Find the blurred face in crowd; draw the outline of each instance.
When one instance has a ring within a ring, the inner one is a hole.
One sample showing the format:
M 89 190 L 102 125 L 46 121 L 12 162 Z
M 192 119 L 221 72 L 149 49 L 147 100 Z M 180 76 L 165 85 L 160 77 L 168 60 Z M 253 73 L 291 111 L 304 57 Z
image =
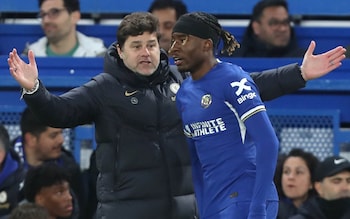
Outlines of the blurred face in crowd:
M 271 46 L 278 47 L 284 47 L 289 43 L 291 35 L 291 29 L 289 16 L 287 11 L 284 7 L 280 6 L 274 6 L 272 7 L 268 7 L 264 9 L 262 14 L 259 20 L 252 23 L 252 27 L 255 35 L 262 41 Z
M 63 130 L 58 128 L 55 128 L 47 127 L 47 129 L 39 135 L 38 136 L 28 133 L 26 134 L 29 134 L 29 139 L 25 139 L 29 147 L 33 148 L 34 153 L 36 157 L 36 160 L 43 161 L 57 158 L 61 155 L 62 147 L 64 141 Z
M 350 198 L 350 171 L 343 171 L 333 176 L 327 177 L 323 179 L 323 181 L 315 183 L 315 188 L 319 195 L 323 198 L 327 200 L 333 200 L 341 198 Z
M 297 207 L 304 201 L 308 198 L 308 191 L 312 188 L 311 175 L 310 171 L 305 161 L 301 157 L 291 156 L 286 159 L 283 165 L 282 180 L 281 179 L 282 185 L 282 190 L 286 197 L 290 198 Z
M 170 48 L 172 33 L 173 28 L 177 20 L 176 11 L 174 8 L 164 8 L 166 9 L 161 9 L 153 10 L 152 13 L 154 15 L 158 18 L 159 22 L 159 28 L 160 36 L 159 43 L 161 48 L 168 52 L 169 48 Z
M 158 67 L 160 60 L 160 50 L 156 32 L 153 33 L 145 32 L 141 35 L 133 36 L 129 36 L 122 47 L 123 48 L 117 47 L 118 53 L 120 57 L 123 61 L 126 66 L 132 71 L 142 75 L 147 76 L 152 75 Z
M 55 218 L 64 218 L 68 217 L 72 214 L 73 208 L 72 196 L 71 195 L 69 189 L 69 183 L 65 181 L 64 182 L 56 184 L 46 187 L 42 188 L 35 198 L 35 203 L 46 208 L 51 216 Z
M 1 173 L 2 166 L 4 162 L 6 155 L 5 147 L 1 141 L 0 142 L 0 171 Z
M 42 3 L 39 14 L 39 18 L 41 18 L 41 24 L 47 38 L 50 43 L 57 43 L 71 34 L 75 34 L 76 25 L 80 18 L 80 12 L 78 11 L 73 12 L 69 12 L 64 6 L 63 0 L 47 0 Z

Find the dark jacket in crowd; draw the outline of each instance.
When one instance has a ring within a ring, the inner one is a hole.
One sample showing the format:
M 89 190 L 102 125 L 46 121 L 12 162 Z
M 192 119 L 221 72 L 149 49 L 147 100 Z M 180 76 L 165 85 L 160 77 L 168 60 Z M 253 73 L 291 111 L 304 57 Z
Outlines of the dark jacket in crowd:
M 230 56 L 235 57 L 303 57 L 305 53 L 306 49 L 303 49 L 298 46 L 297 40 L 294 32 L 292 28 L 291 32 L 291 36 L 290 41 L 287 46 L 283 47 L 273 47 L 258 39 L 256 35 L 254 34 L 252 30 L 247 30 L 243 38 L 242 42 L 240 42 L 240 47 Z
M 345 198 L 329 201 L 323 199 L 318 197 L 313 197 L 315 198 L 310 199 L 301 206 L 298 211 L 298 214 L 292 217 L 289 218 L 291 219 L 349 219 L 350 217 L 350 198 Z
M 297 209 L 291 201 L 282 201 L 280 200 L 279 202 L 277 219 L 287 219 L 292 216 L 297 214 L 298 209 Z
M 182 219 L 197 218 L 197 213 L 191 177 L 190 158 L 180 118 L 175 103 L 177 89 L 183 79 L 179 72 L 170 70 L 166 53 L 161 51 L 161 64 L 154 74 L 148 77 L 139 75 L 126 68 L 116 51 L 116 47 L 114 43 L 105 55 L 104 73 L 99 74 L 89 82 L 58 97 L 51 95 L 41 82 L 38 91 L 31 95 L 24 95 L 24 99 L 31 109 L 52 126 L 59 127 L 71 127 L 88 123 L 94 123 L 97 146 L 96 153 L 96 163 L 99 174 L 97 181 L 97 197 L 99 201 L 96 214 L 97 218 L 112 219 L 116 218 L 129 219 L 151 218 L 156 219 Z M 265 99 L 270 99 L 303 87 L 305 83 L 301 76 L 294 77 L 296 73 L 300 73 L 297 64 L 253 76 L 261 87 L 261 91 L 270 91 L 262 94 Z M 269 78 L 262 83 L 262 77 Z M 282 74 L 286 74 L 286 78 L 281 79 Z
M 283 198 L 280 197 L 278 212 L 277 219 L 287 219 L 295 215 L 297 215 L 298 211 L 298 209 L 293 203 L 291 200 L 285 197 Z M 310 193 L 308 199 L 304 201 L 304 203 L 311 199 L 315 196 L 311 194 Z
M 20 201 L 20 197 L 19 193 L 20 187 L 23 182 L 24 178 L 24 170 L 19 157 L 15 151 L 10 147 L 6 154 L 6 156 L 2 165 L 2 169 L 0 173 L 0 218 L 10 214 L 12 210 L 16 207 Z

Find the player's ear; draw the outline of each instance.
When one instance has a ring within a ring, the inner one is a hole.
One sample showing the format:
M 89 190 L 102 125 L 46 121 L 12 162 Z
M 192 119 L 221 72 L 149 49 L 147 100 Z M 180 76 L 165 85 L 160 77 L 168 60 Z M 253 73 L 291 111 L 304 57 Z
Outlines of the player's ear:
M 213 41 L 211 39 L 207 39 L 206 41 L 205 39 L 204 46 L 204 50 L 207 51 L 214 49 L 213 48 Z
M 77 24 L 81 18 L 81 15 L 80 11 L 73 11 L 72 13 L 71 11 L 71 16 L 73 20 L 74 23 Z

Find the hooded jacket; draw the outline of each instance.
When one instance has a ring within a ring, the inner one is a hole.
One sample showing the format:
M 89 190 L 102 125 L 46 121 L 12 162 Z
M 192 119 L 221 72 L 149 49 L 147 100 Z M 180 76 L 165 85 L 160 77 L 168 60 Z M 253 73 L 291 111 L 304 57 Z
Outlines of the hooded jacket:
M 182 130 L 182 124 L 175 103 L 177 90 L 183 80 L 180 73 L 170 69 L 166 53 L 161 51 L 160 64 L 156 71 L 150 76 L 143 76 L 128 69 L 119 57 L 114 44 L 106 52 L 104 67 L 105 72 L 98 75 L 89 82 L 60 96 L 56 96 L 49 93 L 41 82 L 38 90 L 33 94 L 24 96 L 25 101 L 31 109 L 51 126 L 56 127 L 71 127 L 94 122 L 97 146 L 96 153 L 96 163 L 99 174 L 97 181 L 97 197 L 99 201 L 96 214 L 97 218 L 112 219 L 138 219 L 142 218 L 163 219 L 184 219 L 197 218 L 196 208 L 192 185 L 190 161 L 186 140 Z M 270 99 L 304 86 L 306 82 L 301 79 L 299 68 L 294 64 L 283 68 L 274 70 L 263 74 L 254 74 L 256 78 L 265 91 L 269 86 L 272 93 L 267 92 L 264 99 Z M 281 74 L 288 76 L 281 81 Z M 284 83 L 288 85 L 285 90 Z

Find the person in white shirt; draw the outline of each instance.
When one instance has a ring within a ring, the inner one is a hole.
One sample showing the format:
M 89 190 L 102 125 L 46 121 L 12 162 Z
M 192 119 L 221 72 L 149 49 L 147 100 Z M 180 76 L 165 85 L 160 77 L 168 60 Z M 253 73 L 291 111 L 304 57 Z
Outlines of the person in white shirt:
M 40 0 L 38 1 L 40 9 L 38 16 L 41 20 L 41 25 L 45 35 L 37 41 L 31 44 L 28 44 L 23 52 L 26 56 L 28 50 L 32 50 L 37 57 L 55 56 L 78 57 L 91 57 L 104 56 L 106 48 L 102 39 L 87 36 L 76 30 L 77 24 L 81 17 L 79 0 Z

